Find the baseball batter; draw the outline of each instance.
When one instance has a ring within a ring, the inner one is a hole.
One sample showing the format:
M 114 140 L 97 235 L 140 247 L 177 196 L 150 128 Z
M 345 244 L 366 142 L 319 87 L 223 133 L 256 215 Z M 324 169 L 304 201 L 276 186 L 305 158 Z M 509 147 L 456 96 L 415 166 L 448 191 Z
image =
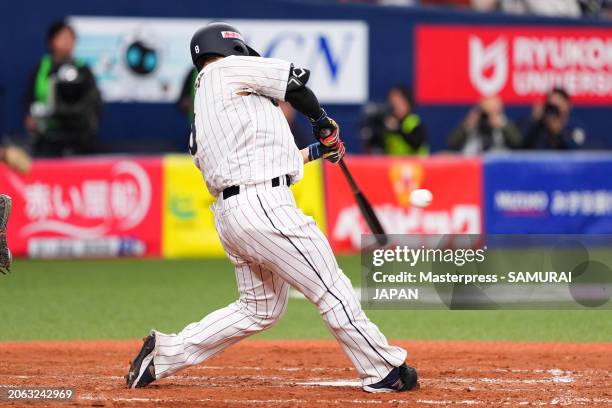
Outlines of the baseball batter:
M 4 274 L 8 274 L 10 270 L 12 258 L 11 253 L 8 247 L 6 237 L 6 228 L 10 216 L 12 204 L 11 197 L 4 194 L 0 194 L 0 273 Z
M 281 318 L 287 306 L 289 286 L 294 287 L 316 306 L 330 331 L 339 342 L 361 378 L 364 390 L 371 392 L 407 391 L 417 386 L 417 371 L 405 364 L 406 350 L 390 345 L 377 327 L 364 314 L 349 280 L 340 269 L 328 242 L 313 220 L 297 208 L 289 186 L 302 179 L 304 163 L 321 158 L 337 163 L 345 153 L 338 126 L 320 107 L 316 97 L 307 86 L 310 72 L 279 59 L 263 58 L 245 43 L 239 31 L 226 23 L 212 23 L 194 34 L 190 46 L 192 60 L 198 71 L 194 107 L 195 115 L 189 146 L 196 165 L 202 172 L 208 189 L 218 199 L 212 207 L 217 231 L 227 256 L 234 265 L 240 297 L 237 301 L 204 317 L 201 321 L 190 324 L 177 334 L 167 334 L 153 330 L 144 340 L 141 350 L 130 365 L 127 377 L 127 387 L 139 388 L 206 360 L 246 337 L 271 327 Z M 299 151 L 277 101 L 286 101 L 310 119 L 317 142 Z

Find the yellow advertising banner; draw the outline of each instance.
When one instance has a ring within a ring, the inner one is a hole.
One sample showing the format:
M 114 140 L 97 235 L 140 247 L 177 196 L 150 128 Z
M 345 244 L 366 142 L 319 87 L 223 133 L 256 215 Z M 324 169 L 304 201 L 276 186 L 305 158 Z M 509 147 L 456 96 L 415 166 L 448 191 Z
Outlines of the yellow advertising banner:
M 323 173 L 322 159 L 309 163 L 304 166 L 304 176 L 302 180 L 295 185 L 291 187 L 293 193 L 296 200 L 297 207 L 303 210 L 306 215 L 312 216 L 321 230 L 327 235 L 326 224 Z
M 209 207 L 216 199 L 209 194 L 200 172 L 195 166 L 191 158 L 186 155 L 169 155 L 164 158 L 163 167 L 163 176 L 162 255 L 167 258 L 210 257 L 218 257 L 223 256 L 223 251 L 214 226 L 213 214 Z M 313 217 L 322 230 L 326 231 L 322 168 L 321 162 L 306 164 L 304 179 L 292 187 L 298 207 L 302 209 L 304 213 Z
M 213 214 L 209 207 L 217 199 L 210 195 L 200 172 L 194 164 L 191 157 L 186 155 L 169 155 L 164 157 L 163 170 L 163 180 L 162 235 L 162 255 L 167 258 L 197 257 L 208 256 L 223 256 L 223 250 L 215 230 Z

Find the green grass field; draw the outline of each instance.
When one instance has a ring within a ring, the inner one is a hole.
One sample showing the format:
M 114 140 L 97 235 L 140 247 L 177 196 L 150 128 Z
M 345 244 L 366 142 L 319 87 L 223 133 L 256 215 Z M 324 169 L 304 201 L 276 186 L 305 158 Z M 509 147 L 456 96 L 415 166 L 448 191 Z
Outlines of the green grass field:
M 44 261 L 19 260 L 15 262 L 12 275 L 0 276 L 0 341 L 47 339 L 109 339 L 138 338 L 153 328 L 168 332 L 178 331 L 188 323 L 199 320 L 209 312 L 234 300 L 237 294 L 232 266 L 225 260 L 184 260 L 178 261 L 122 259 L 118 260 Z M 504 340 L 541 341 L 612 341 L 612 311 L 575 310 L 571 311 L 369 311 L 368 315 L 389 338 L 402 339 Z M 291 299 L 287 312 L 278 326 L 257 336 L 263 338 L 331 338 L 318 315 L 316 308 L 305 300 Z M 339 257 L 340 265 L 357 285 L 360 265 L 358 257 Z

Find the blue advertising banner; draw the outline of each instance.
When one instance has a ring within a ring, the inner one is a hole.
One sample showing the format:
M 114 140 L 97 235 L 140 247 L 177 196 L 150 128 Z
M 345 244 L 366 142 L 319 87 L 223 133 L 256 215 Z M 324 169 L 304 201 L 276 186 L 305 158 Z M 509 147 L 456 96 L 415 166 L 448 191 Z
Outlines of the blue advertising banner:
M 567 153 L 562 155 L 551 153 L 536 153 L 532 154 L 490 156 L 485 159 L 484 168 L 485 220 L 487 234 L 508 234 L 527 233 L 550 234 L 554 233 L 605 234 L 612 233 L 612 154 L 604 153 Z

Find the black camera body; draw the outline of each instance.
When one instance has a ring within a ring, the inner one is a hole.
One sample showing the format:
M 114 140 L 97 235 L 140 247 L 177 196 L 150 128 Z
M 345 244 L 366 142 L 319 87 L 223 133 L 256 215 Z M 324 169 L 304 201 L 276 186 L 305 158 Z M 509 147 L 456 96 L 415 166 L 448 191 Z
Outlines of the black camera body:
M 560 108 L 556 105 L 550 102 L 547 102 L 544 107 L 543 112 L 543 117 L 559 117 L 561 116 L 561 112 Z
M 88 79 L 83 69 L 71 63 L 66 63 L 60 67 L 54 76 L 51 109 L 49 119 L 53 125 L 49 126 L 43 137 L 49 140 L 56 140 L 64 142 L 79 142 L 89 138 L 97 132 L 99 103 L 95 86 Z
M 387 130 L 385 123 L 385 119 L 392 114 L 392 109 L 390 105 L 385 103 L 368 103 L 362 110 L 360 125 L 360 137 L 364 146 L 365 146 L 370 153 L 384 153 L 384 136 Z
M 487 135 L 493 132 L 493 128 L 490 123 L 489 116 L 490 115 L 486 112 L 481 110 L 479 116 L 477 127 L 479 133 Z

